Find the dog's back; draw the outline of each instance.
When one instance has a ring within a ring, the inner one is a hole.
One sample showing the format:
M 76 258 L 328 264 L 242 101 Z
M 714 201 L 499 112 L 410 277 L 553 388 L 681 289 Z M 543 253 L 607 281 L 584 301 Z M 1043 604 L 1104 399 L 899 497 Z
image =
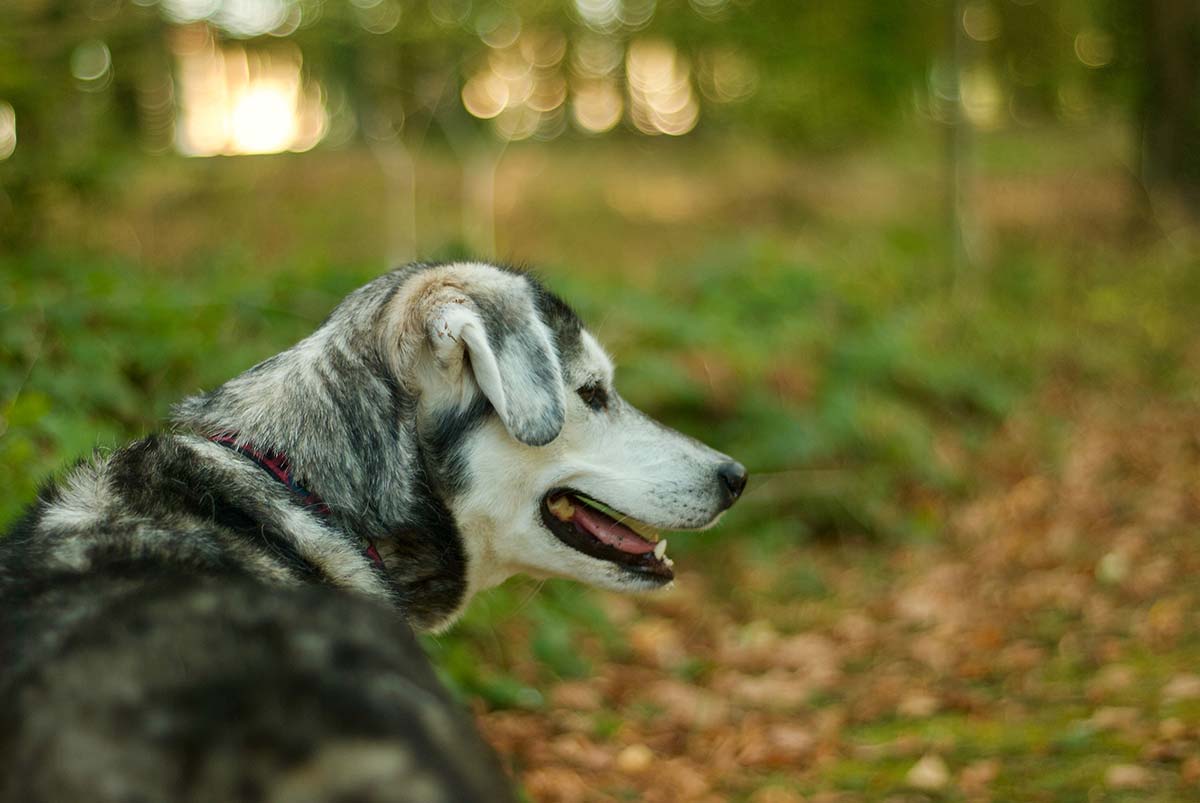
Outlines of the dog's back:
M 282 524 L 301 509 L 289 492 L 237 454 L 191 437 L 154 436 L 72 469 L 58 485 L 49 488 L 0 544 L 0 801 L 42 801 L 489 801 L 510 799 L 508 780 L 466 714 L 439 684 L 394 596 L 375 598 L 333 586 L 317 564 L 306 560 L 301 535 Z M 334 555 L 347 544 L 332 537 L 312 548 Z M 372 562 L 355 556 L 369 575 Z
M 15 801 L 456 801 L 509 799 L 505 777 L 466 716 L 441 688 L 406 623 L 383 605 L 315 585 L 291 589 L 272 587 L 235 574 L 175 572 L 156 563 L 126 561 L 100 566 L 88 573 L 30 585 L 0 601 L 0 643 L 5 667 L 0 677 L 0 799 Z

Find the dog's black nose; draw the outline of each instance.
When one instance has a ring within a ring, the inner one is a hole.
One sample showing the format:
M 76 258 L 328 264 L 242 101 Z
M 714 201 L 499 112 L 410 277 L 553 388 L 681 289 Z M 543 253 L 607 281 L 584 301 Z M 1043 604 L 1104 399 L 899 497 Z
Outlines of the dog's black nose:
M 726 507 L 731 506 L 741 495 L 746 485 L 748 477 L 747 471 L 743 465 L 735 461 L 730 461 L 719 465 L 717 472 L 726 496 Z

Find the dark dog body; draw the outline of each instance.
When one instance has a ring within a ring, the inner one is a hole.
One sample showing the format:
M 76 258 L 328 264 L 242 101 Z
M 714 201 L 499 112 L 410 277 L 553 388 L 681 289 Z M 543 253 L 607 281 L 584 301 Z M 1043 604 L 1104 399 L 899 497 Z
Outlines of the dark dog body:
M 293 493 L 234 453 L 209 455 L 230 465 L 207 463 L 196 438 L 151 437 L 112 454 L 104 462 L 111 516 L 87 531 L 44 529 L 45 517 L 63 497 L 60 489 L 50 489 L 0 545 L 0 712 L 0 799 L 8 801 L 453 801 L 510 799 L 506 778 L 469 719 L 438 683 L 405 618 L 396 614 L 402 592 L 341 531 L 301 508 Z M 377 576 L 391 603 L 341 591 L 320 563 L 308 560 L 284 528 L 289 507 L 346 544 L 342 560 L 362 560 L 362 570 Z M 451 568 L 462 557 L 451 551 L 442 561 Z M 76 469 L 90 477 L 94 465 Z
M 172 570 L 161 565 L 133 562 L 23 590 L 23 598 L 5 597 L 4 607 L 21 604 L 20 613 L 0 617 L 6 655 L 17 656 L 5 673 L 0 702 L 6 722 L 0 732 L 0 798 L 13 801 L 477 801 L 509 799 L 506 779 L 464 712 L 445 696 L 405 621 L 375 604 L 321 587 L 271 588 L 236 574 Z

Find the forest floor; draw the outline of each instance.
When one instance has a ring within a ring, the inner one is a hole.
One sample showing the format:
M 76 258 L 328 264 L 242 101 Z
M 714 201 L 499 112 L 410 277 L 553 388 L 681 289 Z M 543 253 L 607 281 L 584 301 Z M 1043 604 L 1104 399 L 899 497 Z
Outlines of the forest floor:
M 728 534 L 723 551 L 684 568 L 673 591 L 637 600 L 608 595 L 601 604 L 627 638 L 627 648 L 607 653 L 602 639 L 584 637 L 576 642 L 595 668 L 594 675 L 544 688 L 548 704 L 539 710 L 481 711 L 480 724 L 536 801 L 752 801 L 762 803 L 945 799 L 1035 801 L 1200 800 L 1200 549 L 1200 412 L 1193 406 L 1076 397 L 1049 392 L 1009 421 L 984 451 L 978 471 L 982 481 L 935 542 L 894 546 L 839 544 L 757 550 Z M 1070 419 L 1058 438 L 1057 469 L 1044 471 L 1046 416 Z M 522 624 L 513 619 L 497 636 L 521 654 Z

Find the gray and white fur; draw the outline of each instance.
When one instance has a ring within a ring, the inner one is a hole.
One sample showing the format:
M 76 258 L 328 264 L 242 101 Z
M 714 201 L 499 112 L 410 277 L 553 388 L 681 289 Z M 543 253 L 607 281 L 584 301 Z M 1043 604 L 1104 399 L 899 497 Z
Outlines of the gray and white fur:
M 582 551 L 556 533 L 545 507 L 555 489 L 568 488 L 654 527 L 676 530 L 709 527 L 741 492 L 746 472 L 729 458 L 656 423 L 625 402 L 612 387 L 612 363 L 567 305 L 528 275 L 478 263 L 409 266 L 386 274 L 349 295 L 311 336 L 213 390 L 178 404 L 173 429 L 81 463 L 45 489 L 0 545 L 0 800 L 296 800 L 446 801 L 510 799 L 500 766 L 426 665 L 410 629 L 439 631 L 453 622 L 473 595 L 519 572 L 572 578 L 617 591 L 657 588 L 671 576 L 658 562 L 654 573 L 601 547 Z M 210 439 L 220 435 L 286 455 L 294 477 L 328 506 L 325 516 L 244 455 Z M 375 544 L 382 564 L 366 552 Z

